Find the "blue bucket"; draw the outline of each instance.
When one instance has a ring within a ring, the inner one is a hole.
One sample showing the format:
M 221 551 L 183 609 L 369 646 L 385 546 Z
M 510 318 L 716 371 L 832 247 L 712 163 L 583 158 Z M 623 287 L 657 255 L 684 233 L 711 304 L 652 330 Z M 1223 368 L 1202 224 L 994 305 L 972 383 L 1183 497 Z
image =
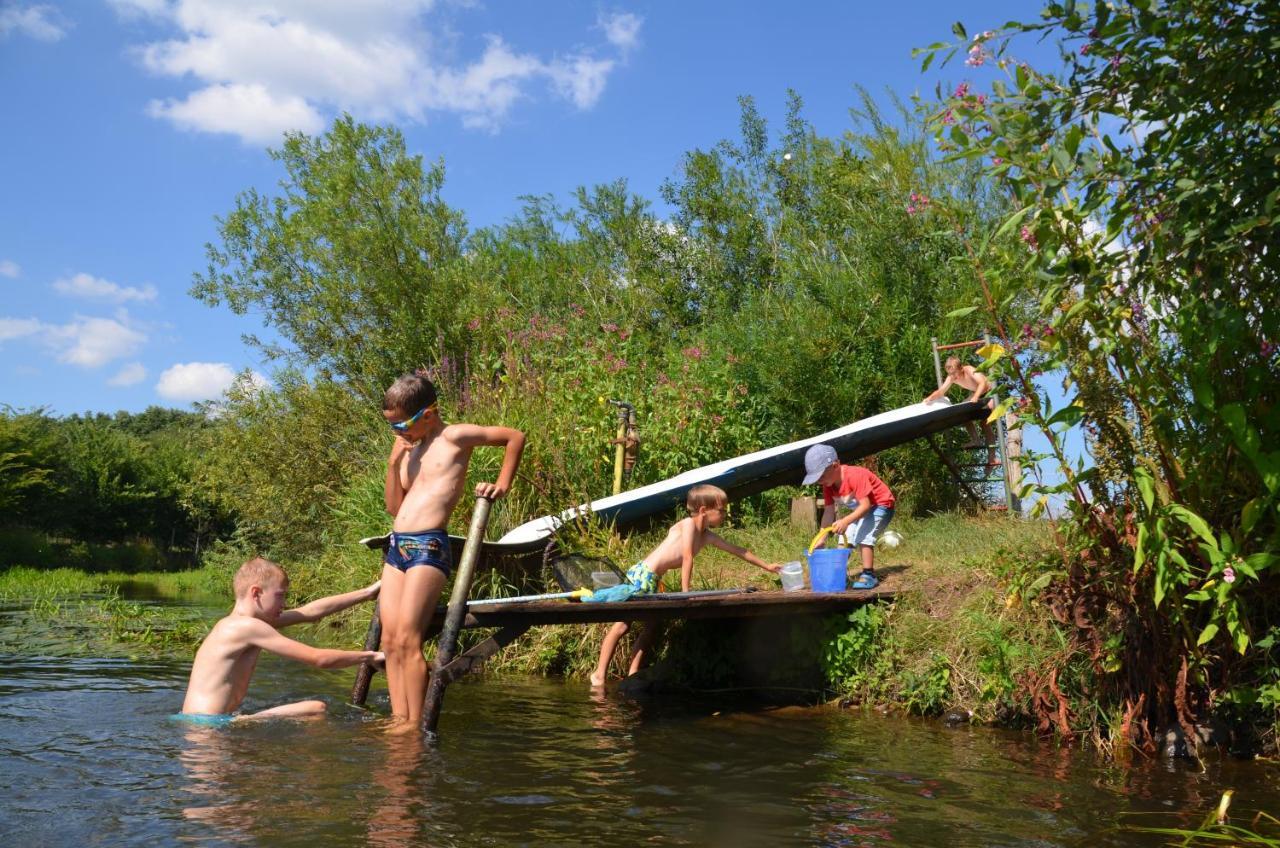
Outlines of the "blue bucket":
M 848 548 L 830 548 L 816 550 L 808 556 L 811 588 L 813 592 L 844 592 L 847 587 L 847 565 L 852 549 Z

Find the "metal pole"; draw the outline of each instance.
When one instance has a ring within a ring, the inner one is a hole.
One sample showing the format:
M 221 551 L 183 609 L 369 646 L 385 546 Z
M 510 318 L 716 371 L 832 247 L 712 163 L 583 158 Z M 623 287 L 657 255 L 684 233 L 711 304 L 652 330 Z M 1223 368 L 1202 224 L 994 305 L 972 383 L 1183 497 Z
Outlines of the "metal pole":
M 425 697 L 423 715 L 423 730 L 430 736 L 435 736 L 446 683 L 440 672 L 454 657 L 458 637 L 466 616 L 467 600 L 485 533 L 492 503 L 488 497 L 477 497 L 471 523 L 455 577 L 445 620 L 438 641 L 431 676 Z
M 935 367 L 935 372 L 938 388 L 944 383 L 943 372 L 941 361 L 938 350 L 938 342 L 935 336 L 931 340 L 933 360 Z
M 620 494 L 622 490 L 622 482 L 624 466 L 627 422 L 627 411 L 625 407 L 619 407 L 619 418 L 616 435 L 616 443 L 612 495 Z
M 351 703 L 358 706 L 363 706 L 366 701 L 372 678 L 375 672 L 372 662 L 366 661 L 359 666 L 351 694 Z M 375 601 L 371 619 L 366 635 L 363 650 L 370 651 L 377 651 L 380 645 L 381 633 L 380 610 L 378 601 Z
M 1015 500 L 1010 479 L 1005 443 L 1006 435 L 1003 414 L 996 419 L 997 447 L 1003 481 L 1006 506 L 1011 513 L 1015 511 Z M 1000 400 L 997 393 L 994 389 L 994 383 L 992 383 L 993 389 L 990 395 L 996 406 L 999 406 Z M 987 347 L 991 344 L 989 335 L 984 332 L 983 338 Z

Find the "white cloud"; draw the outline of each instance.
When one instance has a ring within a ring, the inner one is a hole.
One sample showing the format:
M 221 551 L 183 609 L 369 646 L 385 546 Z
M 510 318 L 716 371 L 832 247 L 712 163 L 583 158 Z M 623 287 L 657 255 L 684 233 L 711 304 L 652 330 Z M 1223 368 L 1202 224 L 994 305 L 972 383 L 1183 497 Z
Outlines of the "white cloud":
M 125 366 L 106 382 L 109 386 L 118 387 L 128 387 L 141 382 L 147 377 L 147 370 L 141 363 L 133 362 Z
M 43 4 L 25 5 L 14 4 L 0 7 L 0 39 L 14 33 L 21 34 L 40 41 L 52 42 L 60 39 L 66 34 L 67 24 L 62 15 L 55 7 Z
M 184 100 L 152 100 L 146 110 L 151 117 L 166 118 L 183 130 L 233 134 L 248 142 L 270 144 L 278 142 L 284 132 L 292 130 L 314 133 L 323 128 L 325 119 L 300 97 L 277 99 L 263 85 L 223 85 L 211 86 L 192 93 Z
M 101 278 L 97 278 L 85 273 L 78 273 L 71 277 L 57 280 L 53 283 L 53 288 L 61 294 L 87 299 L 100 299 L 121 303 L 132 300 L 141 301 L 150 301 L 156 298 L 157 292 L 154 286 L 148 285 L 141 287 L 124 287 Z
M 59 350 L 57 358 L 62 362 L 88 368 L 96 368 L 114 360 L 132 355 L 148 339 L 144 333 L 116 319 L 78 317 L 66 324 L 57 326 L 43 326 L 41 330 L 47 343 Z
M 597 26 L 604 31 L 607 40 L 625 54 L 637 46 L 639 39 L 639 33 L 643 19 L 633 13 L 617 13 L 607 14 L 601 13 L 598 19 Z
M 285 129 L 316 133 L 338 109 L 348 111 L 362 119 L 423 121 L 430 112 L 456 113 L 466 126 L 497 129 L 518 99 L 534 97 L 538 82 L 582 110 L 596 104 L 617 61 L 582 51 L 550 60 L 512 49 L 497 35 L 490 35 L 478 60 L 450 61 L 450 31 L 434 0 L 366 0 L 360 3 L 323 0 L 110 0 L 121 17 L 148 19 L 176 30 L 174 38 L 149 42 L 135 51 L 143 66 L 156 74 L 194 82 L 195 88 L 183 97 L 151 101 L 148 113 L 191 131 L 231 133 L 250 143 L 277 142 Z M 636 45 L 641 19 L 625 12 L 599 18 L 609 48 L 625 53 Z
M 11 260 L 0 260 L 0 276 L 12 278 L 18 278 L 21 274 L 21 270 L 19 265 Z
M 191 362 L 175 364 L 162 373 L 156 385 L 157 394 L 169 400 L 178 401 L 204 401 L 220 397 L 240 379 L 246 379 L 252 387 L 265 387 L 270 383 L 258 372 L 249 372 L 246 377 L 241 377 L 226 363 Z
M 34 319 L 0 318 L 0 342 L 35 336 L 38 342 L 53 350 L 58 361 L 86 368 L 96 368 L 114 360 L 130 356 L 147 341 L 147 335 L 141 330 L 132 326 L 128 315 L 122 309 L 116 318 L 90 318 L 79 316 L 64 324 L 50 324 Z
M 21 338 L 37 333 L 43 325 L 37 319 L 20 319 L 0 317 L 0 342 Z
M 598 60 L 585 56 L 579 56 L 571 60 L 557 63 L 548 70 L 557 90 L 566 98 L 570 100 L 580 109 L 587 109 L 593 106 L 602 95 L 608 75 L 615 65 L 614 60 Z

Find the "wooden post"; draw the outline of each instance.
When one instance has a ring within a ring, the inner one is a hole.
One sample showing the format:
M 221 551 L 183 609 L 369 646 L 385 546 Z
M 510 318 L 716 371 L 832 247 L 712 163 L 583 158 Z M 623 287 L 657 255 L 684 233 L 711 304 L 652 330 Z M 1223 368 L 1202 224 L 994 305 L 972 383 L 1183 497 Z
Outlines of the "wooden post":
M 814 497 L 806 495 L 801 497 L 793 498 L 791 502 L 791 524 L 811 531 L 817 529 L 818 520 Z
M 463 626 L 467 610 L 467 600 L 482 546 L 492 503 L 489 498 L 477 497 L 471 523 L 455 577 L 445 620 L 438 641 L 431 674 L 424 703 L 423 718 L 423 731 L 434 738 L 447 681 L 441 671 L 453 660 L 459 634 Z
M 359 666 L 353 687 L 351 697 L 351 703 L 358 706 L 363 706 L 366 701 L 372 678 L 375 671 L 372 662 L 366 661 Z M 363 650 L 370 651 L 376 651 L 380 647 L 381 633 L 381 627 L 379 607 L 378 601 L 375 601 L 371 619 L 366 635 Z

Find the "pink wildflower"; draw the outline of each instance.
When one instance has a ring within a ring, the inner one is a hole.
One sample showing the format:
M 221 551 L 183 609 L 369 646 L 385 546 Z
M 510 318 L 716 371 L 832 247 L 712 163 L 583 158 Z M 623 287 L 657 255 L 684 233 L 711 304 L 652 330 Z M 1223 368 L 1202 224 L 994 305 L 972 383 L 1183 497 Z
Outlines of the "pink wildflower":
M 1088 55 L 1091 45 L 1087 43 L 1081 46 L 1080 51 L 1079 51 L 1081 55 Z
M 469 330 L 473 332 L 479 329 L 482 324 L 481 319 L 478 317 L 473 319 L 469 322 L 467 326 Z
M 1119 53 L 1115 53 L 1109 61 L 1111 68 L 1118 68 L 1122 61 L 1122 55 Z
M 994 166 L 998 166 L 1002 165 L 1004 161 L 1002 157 L 996 156 L 992 158 L 992 162 Z
M 985 104 L 987 100 L 987 96 L 984 94 L 979 94 L 974 98 L 977 105 L 981 106 Z
M 613 333 L 618 330 L 618 326 L 611 322 L 610 323 L 606 323 L 601 326 L 602 330 L 609 333 Z
M 1264 358 L 1270 358 L 1277 350 L 1280 346 L 1276 343 L 1263 339 L 1260 344 L 1260 352 Z
M 969 84 L 966 82 L 958 85 L 953 96 L 956 98 L 963 98 L 967 96 L 969 91 Z
M 1021 227 L 1020 234 L 1021 239 L 1030 249 L 1034 250 L 1038 248 L 1038 243 L 1034 232 L 1028 227 L 1024 225 Z
M 965 64 L 972 67 L 980 67 L 985 63 L 987 56 L 980 43 L 975 43 L 969 48 L 968 57 L 965 61 Z
M 945 125 L 950 125 L 955 123 L 955 117 L 952 109 L 947 109 L 940 121 Z
M 699 360 L 703 357 L 705 353 L 702 348 L 696 346 L 686 348 L 682 351 L 685 356 L 695 360 Z
M 1232 567 L 1229 566 L 1223 570 L 1223 581 L 1229 584 L 1235 582 L 1235 573 Z

